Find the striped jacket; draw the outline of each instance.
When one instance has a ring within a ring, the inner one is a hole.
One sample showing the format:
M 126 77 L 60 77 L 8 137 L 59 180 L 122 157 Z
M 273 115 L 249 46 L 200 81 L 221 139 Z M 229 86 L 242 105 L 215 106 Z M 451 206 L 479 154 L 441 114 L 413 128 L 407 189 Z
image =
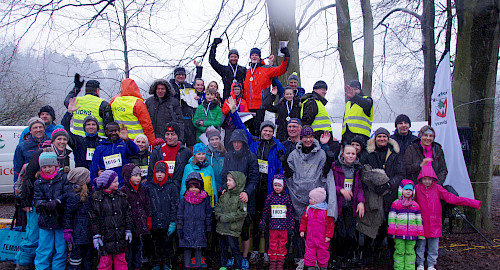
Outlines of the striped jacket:
M 398 199 L 392 203 L 388 218 L 389 227 L 388 228 L 388 235 L 399 239 L 410 240 L 414 241 L 418 239 L 424 239 L 424 232 L 423 228 L 421 215 L 420 208 L 417 202 L 413 202 L 412 206 L 407 208 L 402 205 L 402 200 Z

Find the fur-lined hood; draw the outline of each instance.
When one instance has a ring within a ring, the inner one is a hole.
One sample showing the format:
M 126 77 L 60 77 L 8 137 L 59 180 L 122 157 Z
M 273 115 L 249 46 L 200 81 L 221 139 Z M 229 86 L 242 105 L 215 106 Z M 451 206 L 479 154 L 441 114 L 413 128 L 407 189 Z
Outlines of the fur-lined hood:
M 389 137 L 388 146 L 390 148 L 392 152 L 393 151 L 397 153 L 401 152 L 400 151 L 400 148 L 398 144 L 394 139 L 390 138 Z M 375 138 L 372 138 L 367 141 L 367 148 L 366 148 L 368 153 L 372 153 L 375 152 L 376 147 L 375 142 Z

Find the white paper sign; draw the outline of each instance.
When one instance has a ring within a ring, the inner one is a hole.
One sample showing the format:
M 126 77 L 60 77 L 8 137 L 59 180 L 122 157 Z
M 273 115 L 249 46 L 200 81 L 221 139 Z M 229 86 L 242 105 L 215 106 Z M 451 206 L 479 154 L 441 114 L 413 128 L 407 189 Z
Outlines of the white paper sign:
M 283 57 L 285 56 L 283 55 L 285 54 L 281 53 L 281 48 L 287 47 L 288 41 L 280 41 L 279 44 L 278 56 Z
M 194 98 L 198 96 L 197 95 L 195 89 L 190 88 L 186 88 L 184 89 L 179 89 L 180 93 L 181 99 L 186 102 L 187 105 L 193 108 L 197 108 L 198 106 L 198 100 Z

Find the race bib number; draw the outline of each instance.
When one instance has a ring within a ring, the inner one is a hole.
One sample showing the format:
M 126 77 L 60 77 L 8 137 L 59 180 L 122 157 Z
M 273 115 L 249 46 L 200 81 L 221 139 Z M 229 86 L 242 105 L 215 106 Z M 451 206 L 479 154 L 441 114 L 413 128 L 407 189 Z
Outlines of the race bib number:
M 91 161 L 94 153 L 95 152 L 95 148 L 87 148 L 86 156 L 86 160 L 89 161 Z
M 353 186 L 353 179 L 345 179 L 344 184 L 344 189 L 348 190 L 352 190 Z
M 173 174 L 175 169 L 175 161 L 166 161 L 166 162 L 168 165 L 168 172 L 169 174 Z
M 143 177 L 147 176 L 148 172 L 148 166 L 146 165 L 142 166 L 140 166 L 141 172 L 141 176 Z
M 271 205 L 271 216 L 273 219 L 277 219 L 286 218 L 286 214 L 287 210 L 286 205 Z
M 268 161 L 263 160 L 259 159 L 258 158 L 259 171 L 260 173 L 267 174 L 268 172 Z
M 103 158 L 105 166 L 105 169 L 110 169 L 123 166 L 122 165 L 122 159 L 120 154 L 116 154 L 114 155 L 106 156 Z

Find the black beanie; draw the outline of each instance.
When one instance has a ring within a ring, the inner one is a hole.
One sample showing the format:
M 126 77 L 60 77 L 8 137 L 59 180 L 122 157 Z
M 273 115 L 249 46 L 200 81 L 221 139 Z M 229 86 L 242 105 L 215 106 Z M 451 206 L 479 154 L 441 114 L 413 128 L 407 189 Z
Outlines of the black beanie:
M 404 114 L 401 114 L 397 116 L 395 120 L 395 127 L 397 127 L 397 124 L 403 121 L 408 122 L 411 128 L 411 122 L 408 116 Z
M 39 112 L 38 114 L 39 118 L 42 112 L 46 112 L 50 114 L 52 118 L 52 122 L 54 122 L 56 119 L 55 112 L 53 108 L 49 105 L 44 105 L 46 106 L 41 107 Z
M 374 136 L 376 139 L 376 137 L 381 134 L 385 134 L 388 138 L 390 135 L 387 129 L 386 129 L 382 127 L 378 128 L 375 132 Z
M 324 89 L 328 90 L 328 87 L 325 81 L 319 80 L 321 81 L 318 81 L 314 84 L 313 89 L 313 90 L 318 89 L 324 88 Z

